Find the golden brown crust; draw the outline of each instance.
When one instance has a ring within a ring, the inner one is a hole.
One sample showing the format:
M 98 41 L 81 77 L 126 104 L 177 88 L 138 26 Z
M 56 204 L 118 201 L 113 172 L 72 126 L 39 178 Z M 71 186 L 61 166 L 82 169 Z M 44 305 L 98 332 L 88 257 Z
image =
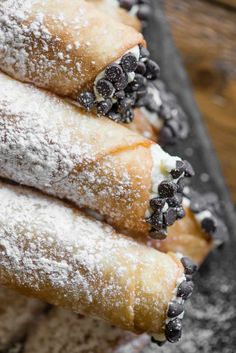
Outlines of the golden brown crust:
M 7 22 L 2 27 L 3 34 L 11 38 L 5 45 L 0 61 L 0 68 L 13 77 L 25 82 L 30 82 L 60 95 L 75 99 L 82 90 L 91 89 L 97 75 L 111 63 L 118 59 L 128 50 L 144 42 L 142 35 L 132 28 L 114 20 L 108 15 L 96 9 L 94 4 L 83 1 L 66 0 L 57 2 L 55 7 L 55 1 L 51 0 L 38 1 L 29 9 L 24 10 L 24 1 L 23 3 L 23 14 L 19 21 L 16 15 L 16 8 L 2 8 Z M 19 44 L 20 37 L 21 53 L 17 52 Z M 22 9 L 19 2 L 18 11 Z

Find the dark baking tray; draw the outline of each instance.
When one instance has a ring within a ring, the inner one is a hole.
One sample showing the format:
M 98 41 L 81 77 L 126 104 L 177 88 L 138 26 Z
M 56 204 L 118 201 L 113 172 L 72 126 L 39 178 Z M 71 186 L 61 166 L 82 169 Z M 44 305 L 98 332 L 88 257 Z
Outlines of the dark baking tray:
M 153 0 L 154 12 L 148 26 L 144 31 L 148 46 L 153 58 L 159 63 L 161 70 L 161 77 L 169 88 L 176 96 L 180 105 L 187 115 L 191 130 L 190 136 L 185 140 L 174 146 L 166 147 L 167 151 L 189 160 L 197 173 L 192 182 L 193 187 L 202 193 L 211 191 L 217 193 L 222 205 L 222 216 L 228 228 L 229 237 L 224 246 L 211 254 L 200 269 L 195 281 L 195 291 L 190 302 L 186 307 L 183 335 L 182 341 L 174 345 L 169 343 L 160 348 L 153 346 L 145 350 L 145 352 L 183 353 L 232 353 L 236 352 L 236 227 L 235 212 L 216 156 L 197 106 L 194 100 L 191 86 L 185 71 L 179 54 L 173 41 L 163 7 L 163 1 Z

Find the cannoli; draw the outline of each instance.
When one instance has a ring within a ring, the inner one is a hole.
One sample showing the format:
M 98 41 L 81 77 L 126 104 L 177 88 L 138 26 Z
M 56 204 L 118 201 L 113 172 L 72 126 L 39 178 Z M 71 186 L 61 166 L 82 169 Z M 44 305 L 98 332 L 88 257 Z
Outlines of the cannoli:
M 191 295 L 193 288 L 191 278 L 197 267 L 187 258 L 180 255 L 165 254 L 141 244 L 132 239 L 120 234 L 115 233 L 111 227 L 89 218 L 78 211 L 58 201 L 21 187 L 1 183 L 0 188 L 1 209 L 0 214 L 0 280 L 2 284 L 23 294 L 35 297 L 82 314 L 100 318 L 123 329 L 138 333 L 148 332 L 159 342 L 169 341 L 174 342 L 180 339 L 181 333 L 181 319 L 183 315 L 183 303 Z
M 173 157 L 166 153 L 156 144 L 118 124 L 104 118 L 98 119 L 90 114 L 81 111 L 76 107 L 53 95 L 29 85 L 18 82 L 0 73 L 0 176 L 28 186 L 32 186 L 52 195 L 70 200 L 80 208 L 87 208 L 98 212 L 105 217 L 106 221 L 122 231 L 126 231 L 131 235 L 144 235 L 148 233 L 153 237 L 161 239 L 166 238 L 166 228 L 184 215 L 181 203 L 181 194 L 183 190 L 184 176 L 193 176 L 193 170 L 189 164 L 177 157 Z M 171 200 L 176 196 L 174 204 Z
M 139 99 L 137 106 L 141 108 L 135 108 L 135 118 L 133 122 L 126 126 L 129 128 L 157 142 L 162 146 L 171 145 L 187 138 L 189 134 L 189 126 L 186 115 L 179 105 L 175 96 L 167 90 L 164 83 L 160 80 L 156 80 L 152 83 L 149 82 L 146 96 Z
M 57 308 L 53 308 L 51 312 L 41 321 L 37 322 L 36 326 L 29 334 L 25 343 L 25 347 L 22 353 L 58 353 L 62 351 L 65 353 L 87 353 L 91 352 L 96 353 L 122 353 L 126 352 L 131 353 L 141 353 L 150 340 L 149 336 L 145 334 L 138 336 L 129 332 L 124 331 L 116 327 L 113 327 L 101 320 L 83 316 L 69 311 Z
M 0 352 L 3 352 L 16 342 L 22 339 L 25 335 L 28 329 L 32 324 L 39 316 L 45 308 L 46 304 L 42 302 L 35 299 L 25 297 L 20 295 L 20 294 L 6 288 L 5 289 L 1 284 L 0 289 Z
M 70 98 L 74 103 L 119 122 L 130 122 L 133 118 L 133 109 L 140 97 L 147 95 L 147 83 L 158 76 L 159 68 L 157 64 L 149 58 L 149 54 L 144 47 L 145 43 L 143 37 L 139 32 L 132 28 L 112 19 L 112 17 L 98 10 L 93 3 L 81 0 L 77 1 L 71 0 L 7 0 L 0 3 L 0 69 L 18 80 L 31 83 L 64 97 Z
M 149 239 L 147 239 L 147 244 L 160 250 L 166 252 L 170 251 L 175 252 L 180 252 L 190 258 L 196 263 L 200 265 L 208 255 L 211 250 L 221 245 L 227 240 L 228 236 L 227 229 L 222 219 L 222 212 L 219 200 L 216 194 L 212 193 L 206 193 L 203 195 L 195 191 L 189 187 L 185 187 L 183 191 L 183 201 L 185 217 L 175 222 L 175 224 L 168 228 L 168 235 L 166 239 L 161 241 Z M 151 119 L 146 119 L 146 116 L 143 111 L 137 110 L 134 122 L 128 126 L 130 129 L 138 132 L 144 136 L 149 138 L 155 141 L 160 139 L 160 135 L 158 129 L 154 129 Z

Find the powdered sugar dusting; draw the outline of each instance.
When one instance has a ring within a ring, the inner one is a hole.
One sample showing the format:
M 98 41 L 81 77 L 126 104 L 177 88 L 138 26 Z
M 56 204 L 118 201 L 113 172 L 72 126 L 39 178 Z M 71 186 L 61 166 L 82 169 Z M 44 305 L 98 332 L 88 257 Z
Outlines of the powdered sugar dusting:
M 146 247 L 128 238 L 118 235 L 108 226 L 88 218 L 57 201 L 36 194 L 21 188 L 0 184 L 0 195 L 1 201 L 0 224 L 0 265 L 1 283 L 15 287 L 27 288 L 35 294 L 41 293 L 40 297 L 49 301 L 83 313 L 90 314 L 104 318 L 125 328 L 133 329 L 136 324 L 135 308 L 141 307 L 154 315 L 154 321 L 142 322 L 142 329 L 159 330 L 163 328 L 159 316 L 166 312 L 167 305 L 172 296 L 173 287 L 175 287 L 181 274 L 175 263 L 169 256 Z M 117 317 L 110 314 L 117 312 L 123 313 Z

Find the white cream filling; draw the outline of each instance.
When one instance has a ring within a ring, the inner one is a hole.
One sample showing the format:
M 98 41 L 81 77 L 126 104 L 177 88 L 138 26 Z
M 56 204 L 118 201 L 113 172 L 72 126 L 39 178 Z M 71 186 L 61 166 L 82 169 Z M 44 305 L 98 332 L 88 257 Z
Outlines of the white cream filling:
M 173 179 L 170 173 L 172 170 L 176 168 L 176 162 L 182 160 L 178 157 L 172 156 L 167 153 L 158 145 L 153 145 L 151 148 L 151 152 L 152 156 L 153 164 L 151 176 L 150 200 L 159 196 L 158 192 L 158 188 L 159 184 L 163 181 L 172 181 L 175 183 L 177 183 L 179 179 L 184 175 L 184 173 L 177 179 Z M 153 212 L 152 207 L 151 209 L 150 205 L 146 212 L 145 216 L 150 217 Z M 167 212 L 168 206 L 166 202 L 162 210 Z
M 96 84 L 99 80 L 104 78 L 105 74 L 105 70 L 104 70 L 98 74 L 95 80 L 94 85 L 94 92 L 96 99 L 97 102 L 103 101 L 105 99 L 99 93 L 96 87 Z M 136 58 L 138 62 L 140 58 L 140 50 L 138 45 L 137 45 L 124 53 L 122 56 L 112 63 L 120 64 L 122 58 L 125 54 L 130 53 L 132 53 Z M 135 73 L 133 72 L 127 74 L 129 83 L 133 81 L 135 77 Z M 117 99 L 113 98 L 112 97 L 113 103 L 117 102 Z M 115 92 L 115 89 L 114 90 Z

